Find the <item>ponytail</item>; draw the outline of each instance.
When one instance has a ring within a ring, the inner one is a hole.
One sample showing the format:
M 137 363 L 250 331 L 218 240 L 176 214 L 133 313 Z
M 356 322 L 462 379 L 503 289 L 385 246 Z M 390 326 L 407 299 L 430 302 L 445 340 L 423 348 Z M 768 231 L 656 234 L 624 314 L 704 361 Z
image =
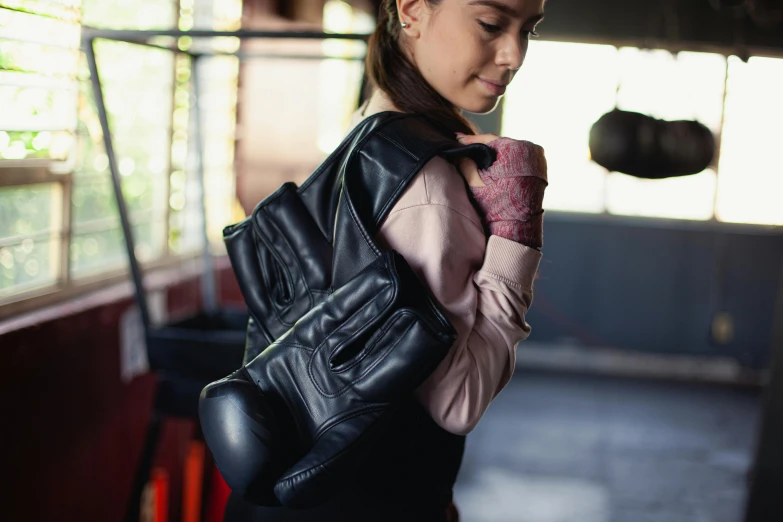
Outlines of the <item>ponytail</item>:
M 423 77 L 416 67 L 406 57 L 399 45 L 400 25 L 395 0 L 381 0 L 377 27 L 369 39 L 366 60 L 366 71 L 372 85 L 386 94 L 397 108 L 407 113 L 422 114 L 452 132 L 462 132 L 468 134 L 475 134 L 474 128 L 455 106 L 436 91 Z M 429 5 L 437 5 L 443 0 L 426 0 Z

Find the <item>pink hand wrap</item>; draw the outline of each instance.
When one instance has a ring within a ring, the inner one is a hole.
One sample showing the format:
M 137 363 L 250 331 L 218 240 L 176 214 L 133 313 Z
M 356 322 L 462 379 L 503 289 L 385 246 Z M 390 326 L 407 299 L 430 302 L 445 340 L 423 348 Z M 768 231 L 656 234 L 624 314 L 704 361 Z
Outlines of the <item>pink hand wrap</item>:
M 541 248 L 543 241 L 543 212 L 542 205 L 545 188 L 548 184 L 546 159 L 542 148 L 530 142 L 503 138 L 498 138 L 486 144 L 497 152 L 497 160 L 487 169 L 479 169 L 479 175 L 486 186 L 480 187 L 470 186 L 471 192 L 483 213 L 491 234 L 500 236 L 534 248 Z

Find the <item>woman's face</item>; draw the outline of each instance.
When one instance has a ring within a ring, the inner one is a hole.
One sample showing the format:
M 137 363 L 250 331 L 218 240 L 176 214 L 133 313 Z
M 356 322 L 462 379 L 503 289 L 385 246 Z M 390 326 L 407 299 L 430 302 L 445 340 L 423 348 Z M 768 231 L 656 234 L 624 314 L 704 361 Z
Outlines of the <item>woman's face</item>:
M 470 112 L 485 113 L 493 109 L 524 60 L 529 38 L 543 17 L 543 0 L 444 0 L 438 5 L 430 7 L 424 0 L 397 0 L 400 20 L 409 24 L 409 28 L 401 29 L 403 47 L 428 83 L 445 98 L 458 107 Z

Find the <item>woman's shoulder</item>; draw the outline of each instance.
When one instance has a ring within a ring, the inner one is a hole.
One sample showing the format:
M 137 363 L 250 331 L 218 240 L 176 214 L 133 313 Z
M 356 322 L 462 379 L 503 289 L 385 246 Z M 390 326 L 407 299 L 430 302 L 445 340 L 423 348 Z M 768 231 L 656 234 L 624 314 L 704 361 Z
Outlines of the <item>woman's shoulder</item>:
M 413 179 L 392 209 L 391 214 L 405 209 L 424 205 L 446 207 L 470 220 L 478 227 L 482 229 L 481 221 L 475 209 L 468 199 L 466 181 L 455 165 L 440 156 L 435 156 L 426 163 Z M 382 95 L 374 102 L 370 99 L 366 100 L 359 108 L 352 113 L 349 126 L 349 131 L 365 118 L 377 112 L 387 110 L 400 111 Z
M 415 176 L 392 210 L 392 213 L 416 206 L 430 206 L 445 207 L 473 222 L 478 228 L 482 228 L 479 216 L 468 198 L 466 183 L 457 168 L 443 157 L 435 156 L 427 162 Z

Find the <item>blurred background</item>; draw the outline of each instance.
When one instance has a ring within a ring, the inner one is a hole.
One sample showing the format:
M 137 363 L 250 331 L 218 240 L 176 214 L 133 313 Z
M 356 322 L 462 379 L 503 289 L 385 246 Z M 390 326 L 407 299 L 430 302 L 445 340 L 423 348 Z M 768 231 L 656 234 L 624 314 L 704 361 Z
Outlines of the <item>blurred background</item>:
M 483 131 L 535 142 L 545 147 L 549 166 L 544 255 L 528 320 L 534 331 L 518 348 L 517 373 L 471 435 L 455 496 L 463 521 L 607 522 L 783 520 L 780 498 L 783 385 L 774 368 L 783 344 L 783 4 L 777 1 L 671 0 L 652 2 L 551 0 L 523 67 L 495 112 L 472 117 Z M 363 98 L 363 41 L 181 36 L 152 39 L 160 48 L 104 39 L 95 40 L 96 59 L 137 259 L 145 273 L 149 325 L 134 303 L 123 231 L 82 37 L 86 27 L 141 30 L 172 29 L 310 31 L 368 34 L 374 29 L 378 2 L 367 0 L 0 0 L 0 391 L 0 452 L 5 485 L 0 488 L 0 519 L 16 520 L 220 520 L 226 489 L 199 440 L 193 416 L 162 405 L 163 368 L 147 352 L 150 325 L 172 325 L 204 308 L 204 268 L 214 275 L 218 306 L 240 308 L 243 303 L 222 244 L 222 227 L 239 221 L 284 181 L 303 182 L 344 137 L 351 115 Z M 592 160 L 588 138 L 594 122 L 615 108 L 666 120 L 697 120 L 715 135 L 716 155 L 707 168 L 691 175 L 651 180 L 609 171 Z M 198 60 L 199 103 L 193 97 L 194 59 L 186 52 L 216 54 Z M 204 145 L 199 156 L 194 135 L 196 119 Z

